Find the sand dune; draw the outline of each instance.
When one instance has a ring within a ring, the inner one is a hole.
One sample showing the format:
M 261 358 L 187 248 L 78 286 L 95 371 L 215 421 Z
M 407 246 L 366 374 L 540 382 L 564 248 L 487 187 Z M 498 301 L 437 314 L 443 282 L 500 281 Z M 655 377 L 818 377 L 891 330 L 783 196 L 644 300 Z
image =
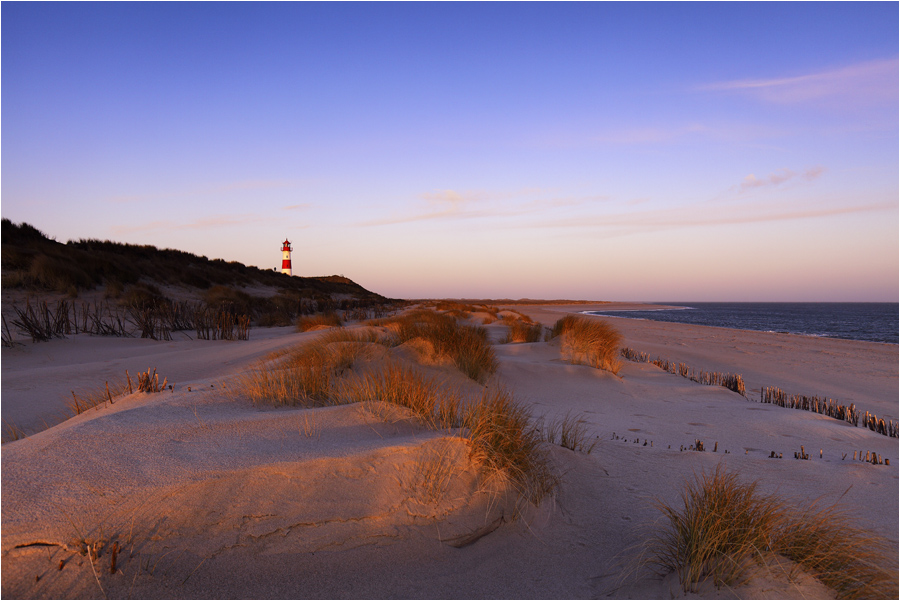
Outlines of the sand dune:
M 675 501 L 686 478 L 722 463 L 759 487 L 802 505 L 818 499 L 848 506 L 859 525 L 887 537 L 896 550 L 898 525 L 898 440 L 822 416 L 757 403 L 759 386 L 772 385 L 803 394 L 823 394 L 896 419 L 898 391 L 896 346 L 617 319 L 626 346 L 703 369 L 743 373 L 749 399 L 718 386 L 703 386 L 644 363 L 625 362 L 617 375 L 561 361 L 557 342 L 495 345 L 500 367 L 488 386 L 505 386 L 538 417 L 580 416 L 595 447 L 589 455 L 554 446 L 547 449 L 561 486 L 538 507 L 518 504 L 504 482 L 488 479 L 469 458 L 466 442 L 452 433 L 428 430 L 398 408 L 361 403 L 316 409 L 256 407 L 228 393 L 228 380 L 268 353 L 321 335 L 283 329 L 254 329 L 248 342 L 114 340 L 82 337 L 3 350 L 3 418 L 33 430 L 62 412 L 68 394 L 129 370 L 156 367 L 175 384 L 170 392 L 131 395 L 2 447 L 3 597 L 192 597 L 665 598 L 682 595 L 677 582 L 641 567 L 628 572 L 661 519 L 653 500 Z M 701 590 L 703 597 L 822 598 L 828 590 L 774 570 L 739 591 Z M 393 360 L 422 363 L 426 373 L 474 395 L 481 387 L 416 345 L 389 351 Z M 116 574 L 109 574 L 110 549 L 95 560 L 79 553 L 79 539 L 120 541 Z M 519 306 L 515 308 L 550 326 L 567 308 Z M 860 449 L 889 457 L 891 466 L 866 464 L 850 459 Z M 501 338 L 506 327 L 499 322 L 487 326 L 493 339 Z M 807 462 L 792 459 L 802 444 L 811 457 Z M 369 369 L 386 359 L 385 352 L 369 357 Z M 682 451 L 700 439 L 707 452 Z

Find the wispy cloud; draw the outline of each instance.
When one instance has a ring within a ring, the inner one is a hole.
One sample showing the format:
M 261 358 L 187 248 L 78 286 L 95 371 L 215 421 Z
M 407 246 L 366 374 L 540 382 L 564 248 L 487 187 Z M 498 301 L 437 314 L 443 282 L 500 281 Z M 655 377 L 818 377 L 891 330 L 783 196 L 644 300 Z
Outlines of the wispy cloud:
M 309 203 L 299 203 L 301 204 L 290 205 L 281 207 L 282 210 L 290 211 L 294 210 L 298 210 L 310 208 L 312 205 Z
M 784 168 L 777 171 L 763 178 L 758 178 L 752 173 L 745 177 L 738 187 L 741 192 L 745 192 L 751 190 L 761 188 L 778 186 L 792 180 L 811 181 L 822 175 L 825 171 L 824 167 L 817 166 L 805 170 L 801 172 L 797 172 Z
M 763 123 L 728 121 L 703 123 L 695 122 L 681 125 L 677 124 L 630 128 L 612 129 L 582 138 L 572 138 L 585 144 L 596 145 L 638 146 L 645 145 L 671 145 L 702 141 L 714 141 L 732 143 L 755 143 L 782 137 L 788 132 L 783 128 Z M 571 141 L 572 146 L 577 142 Z
M 176 231 L 187 230 L 210 230 L 233 226 L 243 226 L 249 223 L 271 221 L 271 218 L 262 218 L 257 215 L 245 214 L 241 215 L 222 215 L 190 221 L 182 222 L 171 220 L 161 220 L 141 223 L 136 225 L 120 225 L 111 227 L 112 232 L 116 234 L 126 234 L 164 230 Z
M 299 180 L 283 179 L 274 179 L 272 180 L 242 180 L 229 182 L 200 185 L 189 188 L 152 194 L 141 194 L 119 195 L 107 198 L 106 201 L 119 204 L 134 203 L 203 196 L 225 195 L 236 192 L 256 192 L 264 190 L 287 189 L 301 187 L 305 183 Z
M 518 190 L 497 192 L 441 190 L 419 194 L 417 199 L 427 201 L 427 206 L 404 216 L 394 216 L 371 220 L 356 224 L 362 226 L 382 226 L 436 220 L 460 220 L 520 217 L 542 211 L 557 210 L 600 202 L 610 201 L 611 197 L 604 195 L 590 195 L 575 197 L 556 196 L 546 195 L 550 191 L 534 188 L 523 188 Z
M 418 198 L 437 204 L 457 206 L 470 202 L 480 200 L 484 198 L 484 194 L 479 192 L 469 191 L 460 192 L 450 189 L 445 190 L 437 190 L 420 194 Z
M 786 207 L 776 204 L 761 207 L 757 205 L 714 210 L 696 205 L 661 211 L 646 211 L 610 214 L 588 217 L 544 220 L 530 224 L 524 227 L 545 228 L 586 228 L 603 230 L 605 235 L 628 234 L 668 230 L 689 227 L 706 227 L 728 225 L 778 222 L 796 220 L 823 218 L 831 216 L 897 210 L 895 202 L 874 202 L 863 205 L 848 205 L 825 207 Z M 519 225 L 509 224 L 513 227 L 523 227 Z
M 574 207 L 578 207 L 591 204 L 608 202 L 612 200 L 612 196 L 601 194 L 572 197 L 554 197 L 537 199 L 522 205 L 521 209 L 525 211 L 569 208 Z
M 735 80 L 704 85 L 698 88 L 703 91 L 736 92 L 750 94 L 766 102 L 785 104 L 804 103 L 814 100 L 831 99 L 846 104 L 868 105 L 887 102 L 896 103 L 898 91 L 898 58 L 865 62 L 825 71 L 794 76 L 777 78 Z

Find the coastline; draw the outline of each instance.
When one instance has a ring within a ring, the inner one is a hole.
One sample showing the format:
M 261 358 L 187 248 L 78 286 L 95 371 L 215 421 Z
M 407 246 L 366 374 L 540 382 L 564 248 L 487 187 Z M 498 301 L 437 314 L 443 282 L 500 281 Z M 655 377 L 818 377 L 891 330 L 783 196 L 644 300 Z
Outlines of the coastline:
M 631 308 L 596 311 L 602 316 L 659 321 L 809 336 L 897 344 L 897 319 L 898 303 L 882 302 L 859 303 L 855 302 L 830 302 L 820 303 L 798 302 L 775 303 L 771 302 L 693 302 L 666 309 L 658 308 Z
M 73 549 L 72 515 L 83 532 L 93 528 L 136 540 L 134 559 L 122 558 L 122 573 L 99 578 L 110 596 L 192 597 L 429 597 L 682 598 L 681 589 L 643 569 L 624 582 L 617 564 L 628 564 L 660 518 L 653 499 L 676 500 L 683 481 L 721 465 L 767 492 L 803 505 L 818 499 L 847 506 L 859 526 L 887 537 L 896 549 L 898 527 L 897 440 L 817 414 L 760 404 L 757 397 L 760 386 L 778 386 L 789 392 L 826 395 L 887 417 L 897 410 L 897 346 L 642 320 L 616 319 L 625 346 L 699 369 L 742 374 L 748 386 L 747 399 L 719 386 L 704 386 L 643 363 L 624 362 L 618 375 L 561 361 L 558 342 L 494 345 L 500 367 L 488 385 L 504 387 L 538 417 L 579 416 L 595 448 L 589 455 L 554 446 L 547 450 L 561 481 L 554 498 L 512 520 L 497 503 L 467 502 L 438 519 L 403 496 L 404 473 L 443 439 L 405 419 L 385 421 L 359 404 L 313 409 L 256 407 L 221 393 L 222 381 L 244 371 L 265 354 L 320 336 L 287 328 L 255 329 L 247 342 L 74 338 L 3 350 L 3 414 L 63 405 L 67 390 L 101 382 L 126 368 L 145 369 L 149 361 L 176 382 L 172 392 L 130 396 L 3 447 L 3 597 L 101 597 L 90 563 Z M 455 548 L 440 541 L 473 526 L 476 513 L 502 525 L 470 546 Z M 564 314 L 586 310 L 580 305 L 515 305 L 511 307 L 550 327 Z M 476 394 L 482 389 L 446 363 L 430 362 L 419 366 L 434 378 Z M 849 459 L 859 448 L 885 455 L 892 465 L 874 466 Z M 795 583 L 781 597 L 822 597 Z M 682 451 L 697 439 L 717 447 L 717 452 Z M 151 556 L 162 561 L 153 575 L 136 567 Z M 807 462 L 788 458 L 803 445 L 816 455 Z M 498 321 L 486 326 L 492 339 L 499 339 L 507 327 Z M 739 594 L 758 599 L 767 589 L 754 585 Z M 408 348 L 396 358 L 418 356 Z M 52 546 L 26 547 L 39 540 Z
M 808 395 L 815 394 L 854 403 L 866 410 L 897 419 L 898 377 L 899 348 L 895 344 L 730 328 L 639 319 L 620 318 L 614 320 L 614 325 L 623 335 L 623 345 L 656 357 L 684 363 L 696 369 L 741 374 L 747 383 L 748 395 L 764 386 L 777 386 L 789 392 Z M 546 326 L 552 326 L 560 316 L 555 307 L 535 306 L 522 311 Z M 579 313 L 566 306 L 567 312 Z M 600 320 L 612 316 L 595 316 Z

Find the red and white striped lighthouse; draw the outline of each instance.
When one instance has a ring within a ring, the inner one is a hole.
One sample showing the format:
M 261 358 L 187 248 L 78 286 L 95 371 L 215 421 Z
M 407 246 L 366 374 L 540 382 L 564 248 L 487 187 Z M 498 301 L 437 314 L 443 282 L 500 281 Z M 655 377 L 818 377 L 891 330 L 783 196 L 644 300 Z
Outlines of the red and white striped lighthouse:
M 288 275 L 292 275 L 291 256 L 291 250 L 290 241 L 286 239 L 283 243 L 282 251 L 283 253 L 282 267 L 281 272 Z

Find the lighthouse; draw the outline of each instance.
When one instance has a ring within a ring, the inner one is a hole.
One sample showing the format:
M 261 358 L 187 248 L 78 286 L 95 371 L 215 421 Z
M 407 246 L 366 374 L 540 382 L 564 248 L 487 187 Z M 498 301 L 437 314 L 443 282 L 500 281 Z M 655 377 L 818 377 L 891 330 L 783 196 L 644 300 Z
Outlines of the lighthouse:
M 292 275 L 291 256 L 291 249 L 290 242 L 287 238 L 283 243 L 282 251 L 283 255 L 282 266 L 281 272 L 288 275 Z

